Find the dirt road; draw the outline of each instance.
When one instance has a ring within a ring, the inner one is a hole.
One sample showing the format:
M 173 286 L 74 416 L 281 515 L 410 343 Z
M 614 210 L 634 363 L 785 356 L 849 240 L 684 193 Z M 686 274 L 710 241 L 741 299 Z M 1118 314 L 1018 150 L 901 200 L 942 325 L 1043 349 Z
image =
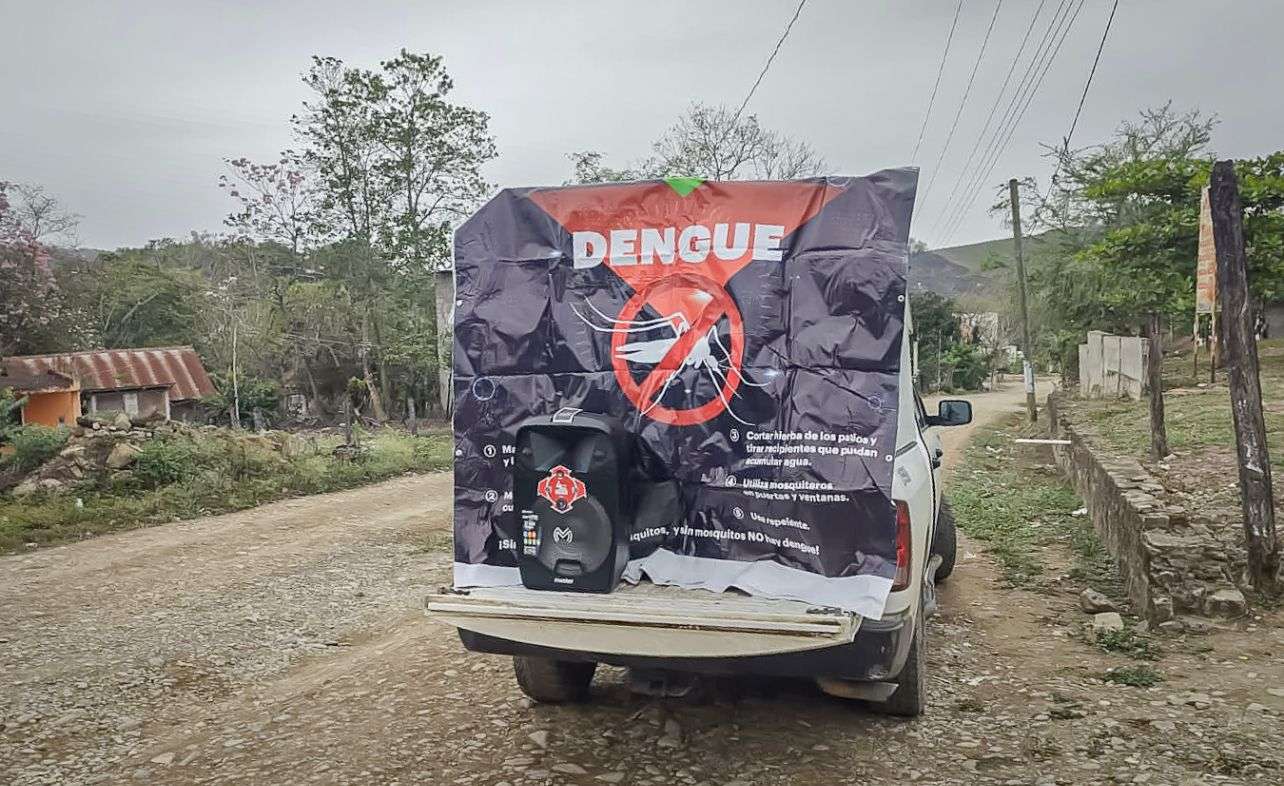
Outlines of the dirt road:
M 601 669 L 589 706 L 533 707 L 517 691 L 507 659 L 465 654 L 451 630 L 429 623 L 419 611 L 423 596 L 448 580 L 449 474 L 404 478 L 366 489 L 275 504 L 257 510 L 127 533 L 0 560 L 0 784 L 134 783 L 591 784 L 814 784 L 893 782 L 967 783 L 1208 782 L 1271 781 L 1280 774 L 1260 752 L 1278 744 L 1245 718 L 1284 709 L 1284 701 L 1236 690 L 1257 663 L 1280 664 L 1284 640 L 1208 638 L 1203 651 L 1180 655 L 1168 684 L 1147 690 L 1105 684 L 1094 677 L 1120 661 L 1078 641 L 1074 593 L 1001 589 L 991 563 L 965 540 L 956 574 L 941 593 L 942 613 L 930 622 L 931 708 L 914 722 L 887 720 L 855 704 L 825 697 L 804 681 L 726 681 L 710 703 L 662 702 L 630 695 L 619 670 Z M 973 398 L 980 421 L 1016 407 L 1023 394 L 1017 386 Z M 947 435 L 947 447 L 957 449 L 968 428 Z

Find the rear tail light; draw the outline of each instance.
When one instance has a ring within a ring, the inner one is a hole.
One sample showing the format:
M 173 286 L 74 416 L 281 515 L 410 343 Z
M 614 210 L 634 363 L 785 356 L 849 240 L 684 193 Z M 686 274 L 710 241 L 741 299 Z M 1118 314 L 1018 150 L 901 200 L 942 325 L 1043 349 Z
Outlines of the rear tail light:
M 896 508 L 896 568 L 892 592 L 908 589 L 910 582 L 912 555 L 912 536 L 910 514 L 907 502 L 898 500 L 895 504 Z

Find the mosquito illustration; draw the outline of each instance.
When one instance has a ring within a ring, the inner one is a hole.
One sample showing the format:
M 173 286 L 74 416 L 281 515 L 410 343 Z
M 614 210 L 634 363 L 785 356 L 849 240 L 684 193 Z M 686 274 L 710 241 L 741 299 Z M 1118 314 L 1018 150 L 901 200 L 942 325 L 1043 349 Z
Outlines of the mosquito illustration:
M 604 314 L 586 298 L 583 302 L 592 312 L 609 326 L 598 324 L 588 318 L 572 304 L 571 309 L 587 326 L 597 332 L 633 334 L 667 330 L 673 334 L 662 338 L 633 341 L 619 346 L 616 356 L 630 363 L 654 365 L 660 363 L 679 338 L 691 330 L 691 324 L 682 313 L 676 312 L 660 318 L 641 320 L 616 320 Z M 734 419 L 746 425 L 753 425 L 737 415 L 723 392 L 730 374 L 735 374 L 741 384 L 764 389 L 768 384 L 751 382 L 731 361 L 731 354 L 722 342 L 715 324 L 699 339 L 694 342 L 683 361 L 666 378 L 662 387 L 641 414 L 645 415 L 661 402 L 667 392 L 684 369 L 693 368 L 708 374 L 725 409 Z M 738 391 L 732 394 L 734 399 L 741 397 Z

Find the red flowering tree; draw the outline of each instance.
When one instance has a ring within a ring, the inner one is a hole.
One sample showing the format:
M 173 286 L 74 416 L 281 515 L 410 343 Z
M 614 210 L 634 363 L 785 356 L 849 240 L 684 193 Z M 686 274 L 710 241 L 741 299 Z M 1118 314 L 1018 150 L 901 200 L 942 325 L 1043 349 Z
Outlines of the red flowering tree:
M 58 343 L 59 324 L 67 315 L 51 268 L 49 252 L 23 224 L 13 210 L 8 195 L 11 184 L 0 181 L 0 282 L 4 282 L 0 289 L 0 355 L 38 352 L 50 348 L 51 343 Z

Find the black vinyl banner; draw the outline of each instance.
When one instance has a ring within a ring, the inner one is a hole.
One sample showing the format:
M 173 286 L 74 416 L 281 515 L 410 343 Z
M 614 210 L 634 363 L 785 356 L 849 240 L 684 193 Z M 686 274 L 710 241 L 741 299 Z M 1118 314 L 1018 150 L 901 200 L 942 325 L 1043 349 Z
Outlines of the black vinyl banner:
M 455 411 L 455 582 L 458 587 L 520 584 L 516 561 L 521 529 L 513 512 L 511 478 L 516 427 L 528 418 L 572 407 L 617 418 L 634 437 L 638 476 L 677 488 L 677 503 L 638 513 L 631 537 L 627 579 L 802 600 L 879 616 L 895 569 L 895 511 L 891 496 L 905 309 L 908 238 L 917 171 L 898 168 L 869 175 L 776 182 L 713 182 L 690 179 L 503 191 L 456 231 L 453 375 Z

